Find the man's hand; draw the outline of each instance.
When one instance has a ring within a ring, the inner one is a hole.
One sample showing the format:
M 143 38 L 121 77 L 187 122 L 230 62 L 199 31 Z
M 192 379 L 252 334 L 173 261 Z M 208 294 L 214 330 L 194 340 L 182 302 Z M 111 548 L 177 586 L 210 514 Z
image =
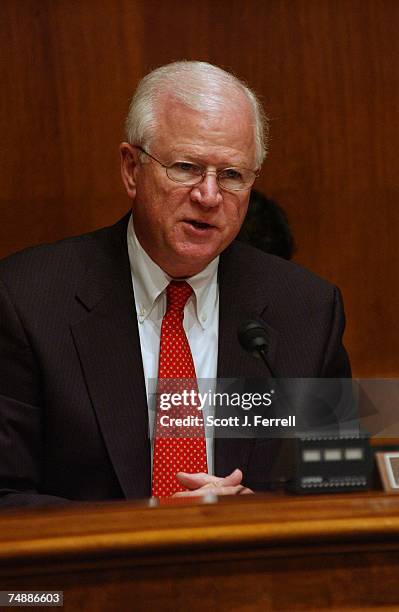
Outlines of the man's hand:
M 217 495 L 234 495 L 251 494 L 253 491 L 241 485 L 243 475 L 240 469 L 235 469 L 231 474 L 223 478 L 203 473 L 192 474 L 180 472 L 176 475 L 178 482 L 189 490 L 175 493 L 172 497 L 201 496 L 210 493 Z

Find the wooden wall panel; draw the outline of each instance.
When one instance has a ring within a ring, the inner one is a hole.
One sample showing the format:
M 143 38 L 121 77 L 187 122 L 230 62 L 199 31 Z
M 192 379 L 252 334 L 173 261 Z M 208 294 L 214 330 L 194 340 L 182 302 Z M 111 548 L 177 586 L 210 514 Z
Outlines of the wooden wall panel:
M 111 2 L 55 0 L 6 0 L 0 4 L 1 42 L 1 79 L 3 93 L 1 102 L 0 127 L 3 136 L 0 156 L 1 178 L 1 254 L 43 241 L 52 240 L 115 221 L 129 207 L 120 182 L 118 146 L 123 132 L 123 119 L 133 87 L 137 81 L 143 46 L 140 12 L 135 10 L 135 4 L 116 0 Z
M 129 207 L 119 179 L 117 148 L 130 96 L 139 78 L 155 66 L 180 58 L 208 60 L 235 71 L 261 94 L 272 119 L 271 149 L 258 186 L 285 206 L 293 225 L 298 249 L 296 260 L 338 284 L 343 289 L 348 319 L 346 338 L 355 373 L 360 376 L 397 375 L 399 371 L 399 291 L 397 287 L 399 207 L 399 36 L 399 3 L 394 0 L 193 0 L 33 0 L 2 0 L 0 7 L 0 83 L 3 93 L 0 99 L 0 256 L 31 244 L 52 240 L 112 222 Z

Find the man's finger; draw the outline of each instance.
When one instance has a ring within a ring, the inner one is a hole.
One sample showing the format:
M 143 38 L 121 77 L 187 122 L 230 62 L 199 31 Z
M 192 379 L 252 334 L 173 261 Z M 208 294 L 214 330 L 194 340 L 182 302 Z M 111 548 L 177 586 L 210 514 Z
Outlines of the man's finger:
M 231 474 L 227 476 L 222 479 L 222 486 L 235 486 L 240 484 L 242 480 L 243 476 L 242 472 L 240 469 L 236 468 Z
M 174 493 L 173 497 L 197 497 L 206 495 L 210 494 L 214 494 L 218 496 L 235 495 L 239 495 L 244 488 L 241 484 L 236 486 L 217 486 L 213 487 L 205 486 L 195 490 Z
M 194 490 L 209 484 L 219 486 L 236 486 L 240 484 L 242 479 L 242 474 L 241 470 L 237 469 L 224 478 L 202 473 L 191 474 L 182 472 L 177 473 L 176 477 L 179 483 L 187 489 Z
M 253 494 L 254 494 L 254 491 L 251 489 L 246 487 L 242 487 L 244 488 L 239 492 L 240 495 Z
M 204 486 L 210 483 L 217 483 L 220 479 L 212 475 L 207 474 L 203 473 L 196 473 L 192 474 L 183 472 L 180 472 L 176 474 L 177 481 L 183 486 L 191 490 L 194 490 Z

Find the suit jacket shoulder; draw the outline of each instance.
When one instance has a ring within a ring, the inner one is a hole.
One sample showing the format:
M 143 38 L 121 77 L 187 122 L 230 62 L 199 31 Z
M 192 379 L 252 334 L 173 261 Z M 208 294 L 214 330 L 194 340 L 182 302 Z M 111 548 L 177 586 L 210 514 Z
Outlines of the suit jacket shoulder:
M 220 322 L 222 334 L 228 333 L 223 324 L 226 320 L 231 336 L 235 336 L 240 322 L 246 319 L 261 319 L 269 330 L 270 338 L 269 356 L 277 375 L 284 377 L 342 377 L 350 375 L 349 361 L 342 345 L 345 320 L 340 291 L 335 286 L 295 263 L 265 253 L 236 241 L 221 255 L 220 268 Z M 232 353 L 238 353 L 237 342 L 235 338 L 229 342 L 228 350 Z M 238 363 L 244 356 L 239 352 L 236 365 L 231 370 L 239 370 Z

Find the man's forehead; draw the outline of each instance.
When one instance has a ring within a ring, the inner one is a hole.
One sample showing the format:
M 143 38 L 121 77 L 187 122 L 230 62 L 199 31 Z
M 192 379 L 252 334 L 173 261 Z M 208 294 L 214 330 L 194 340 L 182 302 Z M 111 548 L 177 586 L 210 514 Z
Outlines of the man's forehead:
M 238 150 L 245 153 L 245 158 L 252 157 L 255 145 L 254 120 L 252 110 L 246 100 L 233 101 L 224 99 L 221 104 L 199 109 L 193 109 L 183 102 L 171 96 L 168 100 L 164 100 L 163 104 L 158 106 L 157 119 L 157 127 L 152 144 L 181 149 L 186 144 L 191 145 L 196 143 L 204 145 L 208 143 L 210 147 L 224 147 Z
M 156 113 L 167 114 L 171 111 L 184 112 L 185 114 L 198 113 L 204 115 L 213 115 L 228 113 L 243 113 L 252 119 L 253 111 L 250 101 L 244 92 L 232 86 L 229 90 L 221 91 L 198 91 L 197 96 L 189 102 L 179 95 L 172 91 L 161 94 L 156 103 Z

